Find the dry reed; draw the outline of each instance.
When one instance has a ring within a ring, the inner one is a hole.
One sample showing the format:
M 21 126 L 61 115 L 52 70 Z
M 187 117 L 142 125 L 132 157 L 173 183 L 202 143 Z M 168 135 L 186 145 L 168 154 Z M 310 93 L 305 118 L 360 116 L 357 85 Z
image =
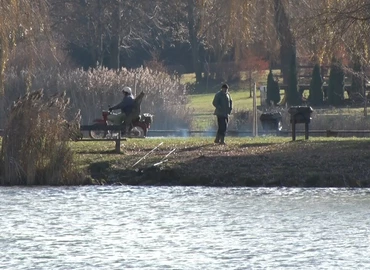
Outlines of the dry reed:
M 32 70 L 32 81 L 28 86 L 26 80 L 29 76 L 30 71 L 26 70 L 19 71 L 15 70 L 10 70 L 6 73 L 4 103 L 5 107 L 9 107 L 12 101 L 27 92 L 27 87 L 31 86 L 31 90 L 44 88 L 46 94 L 51 94 L 65 91 L 70 100 L 69 111 L 72 115 L 81 109 L 82 124 L 89 124 L 92 120 L 101 116 L 101 111 L 121 101 L 123 97 L 121 90 L 124 86 L 130 86 L 133 90 L 135 95 L 143 91 L 147 94 L 141 105 L 141 113 L 147 112 L 154 115 L 154 120 L 152 126 L 155 129 L 163 129 L 186 128 L 190 125 L 192 118 L 190 111 L 186 107 L 187 100 L 186 93 L 186 89 L 181 85 L 178 77 L 174 75 L 170 75 L 164 72 L 141 67 L 133 70 L 122 69 L 117 72 L 103 67 L 88 70 L 78 69 L 61 70 L 54 68 Z
M 19 98 L 11 107 L 4 131 L 2 143 L 1 156 L 1 185 L 76 185 L 83 184 L 84 179 L 77 170 L 73 162 L 73 154 L 68 144 L 71 135 L 76 134 L 75 128 L 79 133 L 78 124 L 79 119 L 78 114 L 72 123 L 66 122 L 65 115 L 69 101 L 64 94 L 56 94 L 48 98 L 44 96 L 43 90 L 38 90 L 27 94 Z

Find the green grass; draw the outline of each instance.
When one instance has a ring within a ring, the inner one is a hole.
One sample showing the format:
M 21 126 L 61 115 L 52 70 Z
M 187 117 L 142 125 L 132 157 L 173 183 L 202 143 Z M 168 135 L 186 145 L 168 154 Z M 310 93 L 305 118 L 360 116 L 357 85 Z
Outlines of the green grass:
M 197 94 L 189 95 L 189 101 L 188 107 L 193 111 L 193 115 L 194 119 L 192 124 L 192 128 L 195 129 L 205 130 L 211 126 L 215 125 L 215 117 L 213 116 L 214 108 L 212 103 L 215 93 L 220 90 L 215 88 L 212 93 L 201 94 Z M 253 110 L 253 99 L 254 98 L 250 97 L 249 84 L 245 86 L 245 81 L 242 81 L 240 84 L 230 85 L 230 93 L 233 100 L 233 111 L 246 110 Z M 190 73 L 188 74 L 183 74 L 181 78 L 181 83 L 195 83 L 195 73 Z M 257 85 L 257 107 L 261 104 L 260 97 L 260 93 Z M 282 98 L 285 91 L 281 91 Z M 246 76 L 245 72 L 241 74 L 245 77 Z M 262 76 L 262 79 L 267 76 L 268 71 L 265 76 Z M 258 85 L 263 85 L 262 81 Z
M 197 113 L 202 114 L 206 114 L 213 113 L 214 109 L 212 103 L 215 93 L 211 93 L 209 94 L 202 94 L 190 95 L 190 100 L 189 107 L 194 109 Z M 236 91 L 238 92 L 229 91 L 233 101 L 233 105 L 234 109 L 243 110 L 247 110 L 252 109 L 253 105 L 253 98 L 250 97 L 249 91 Z M 259 104 L 259 92 L 257 95 L 257 104 Z
M 215 117 L 213 116 L 214 108 L 212 105 L 212 101 L 216 92 L 220 89 L 215 89 L 210 93 L 189 95 L 189 102 L 188 107 L 193 111 L 193 120 L 191 128 L 195 130 L 206 130 L 212 127 L 216 127 Z M 253 100 L 250 96 L 249 88 L 246 90 L 242 87 L 243 81 L 240 85 L 236 84 L 230 86 L 230 91 L 233 101 L 234 112 L 242 110 L 252 110 L 253 106 Z M 363 114 L 364 108 L 342 108 L 334 109 L 336 108 L 317 109 L 313 108 L 322 116 L 330 115 L 334 116 L 347 115 L 353 116 Z M 182 82 L 195 83 L 195 77 L 194 73 L 182 75 Z M 260 93 L 258 87 L 257 88 L 257 106 L 261 106 Z M 303 95 L 307 98 L 309 94 L 308 90 L 305 90 Z M 281 89 L 280 93 L 283 100 L 285 91 Z M 368 113 L 370 116 L 370 107 Z
M 190 101 L 188 107 L 193 110 L 193 114 L 194 118 L 193 127 L 195 128 L 204 129 L 208 127 L 214 123 L 215 119 L 214 114 L 214 108 L 212 103 L 215 93 L 208 94 L 200 94 L 190 95 Z M 253 98 L 250 97 L 249 91 L 229 91 L 233 101 L 233 111 L 244 110 L 253 110 Z M 257 91 L 257 105 L 260 105 L 260 100 L 259 91 Z

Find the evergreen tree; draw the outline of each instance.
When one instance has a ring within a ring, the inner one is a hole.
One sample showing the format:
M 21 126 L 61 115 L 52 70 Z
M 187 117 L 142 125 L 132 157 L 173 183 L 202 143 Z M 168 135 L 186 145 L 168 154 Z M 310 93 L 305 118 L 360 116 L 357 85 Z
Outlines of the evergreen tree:
M 291 57 L 291 60 L 289 68 L 289 78 L 287 90 L 287 102 L 289 106 L 293 106 L 300 105 L 301 101 L 298 90 L 298 84 L 297 69 L 296 56 L 296 52 L 294 51 Z
M 362 83 L 366 84 L 362 77 L 362 66 L 359 57 L 356 57 L 354 60 L 353 67 L 353 71 L 351 85 L 351 90 L 346 92 L 348 92 L 348 95 L 351 100 L 352 99 L 356 97 L 356 94 L 360 93 L 363 94 L 363 90 L 362 87 L 363 87 Z
M 336 106 L 341 105 L 344 98 L 344 72 L 341 63 L 338 59 L 334 58 L 333 58 L 330 70 L 329 80 L 328 91 L 328 101 L 330 105 Z
M 281 98 L 280 93 L 280 88 L 278 82 L 279 81 L 274 80 L 274 88 L 273 88 L 274 90 L 272 94 L 272 99 L 274 103 L 274 105 L 276 105 L 280 102 Z
M 280 100 L 280 89 L 277 81 L 274 80 L 272 70 L 270 70 L 270 71 L 267 78 L 267 96 L 266 100 L 267 104 L 271 105 L 271 101 L 275 106 Z
M 318 106 L 322 105 L 323 99 L 323 87 L 322 89 L 323 84 L 323 80 L 321 76 L 321 73 L 319 64 L 315 64 L 312 74 L 312 78 L 310 83 L 309 96 L 308 101 L 309 99 L 310 104 L 315 105 L 313 106 Z

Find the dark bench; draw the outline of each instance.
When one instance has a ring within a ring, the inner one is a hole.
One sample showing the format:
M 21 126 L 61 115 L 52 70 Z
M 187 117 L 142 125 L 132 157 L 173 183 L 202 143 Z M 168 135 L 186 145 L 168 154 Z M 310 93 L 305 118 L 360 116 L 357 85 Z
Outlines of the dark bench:
M 80 128 L 81 131 L 87 131 L 96 130 L 109 131 L 107 130 L 114 131 L 118 131 L 118 136 L 114 138 L 93 139 L 92 138 L 86 139 L 82 138 L 77 141 L 114 141 L 115 143 L 115 152 L 119 154 L 120 152 L 121 154 L 121 141 L 124 141 L 128 139 L 121 137 L 121 131 L 124 131 L 124 127 L 121 125 L 108 125 L 110 126 L 104 125 L 98 125 L 94 124 L 96 125 L 81 125 Z

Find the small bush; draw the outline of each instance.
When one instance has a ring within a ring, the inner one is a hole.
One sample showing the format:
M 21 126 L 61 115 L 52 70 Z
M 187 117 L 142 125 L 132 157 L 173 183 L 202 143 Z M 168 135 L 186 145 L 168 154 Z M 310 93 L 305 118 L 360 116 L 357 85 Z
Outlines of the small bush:
M 65 114 L 68 104 L 68 100 L 64 94 L 60 95 L 55 95 L 49 98 L 45 98 L 42 89 L 25 95 L 18 99 L 11 108 L 5 128 L 2 142 L 1 161 L 1 185 L 68 185 L 66 184 L 78 185 L 83 183 L 84 177 L 79 173 L 73 163 L 73 155 L 68 143 L 71 132 L 70 126 L 78 128 L 74 123 L 69 123 L 65 118 Z M 79 116 L 74 120 L 79 122 Z
M 274 80 L 272 70 L 270 70 L 270 71 L 267 78 L 267 97 L 266 101 L 269 106 L 271 103 L 272 102 L 275 106 L 279 103 L 281 98 L 280 95 L 280 89 L 277 81 Z
M 309 126 L 309 130 L 370 130 L 370 118 L 364 117 L 362 112 L 356 113 L 347 109 L 315 109 L 311 115 L 312 119 Z M 283 130 L 291 130 L 290 115 L 288 112 L 289 108 L 287 109 L 280 108 L 276 108 L 282 115 Z M 304 124 L 297 124 L 296 127 L 297 130 L 304 130 L 305 127 Z
M 296 61 L 296 53 L 292 53 L 289 69 L 289 77 L 287 93 L 287 102 L 289 106 L 291 106 L 300 105 L 301 101 L 301 96 L 299 95 L 298 88 L 297 64 Z
M 344 73 L 341 62 L 337 59 L 333 58 L 331 66 L 329 78 L 328 93 L 328 102 L 330 105 L 337 106 L 341 105 L 343 103 L 344 95 L 344 80 L 345 78 Z
M 349 97 L 352 101 L 358 101 L 356 100 L 359 96 L 361 101 L 363 100 L 364 92 L 363 94 L 363 89 L 366 85 L 366 80 L 365 80 L 363 75 L 362 74 L 363 68 L 360 60 L 356 56 L 353 66 L 352 78 L 351 83 L 351 91 L 347 90 Z
M 322 105 L 324 96 L 323 95 L 323 87 L 322 89 L 323 84 L 323 80 L 321 76 L 321 73 L 319 64 L 315 64 L 312 74 L 312 78 L 310 83 L 309 96 L 308 100 L 310 104 L 314 106 L 318 106 Z
M 252 122 L 252 111 L 248 110 L 235 110 L 233 113 L 231 118 L 230 119 L 229 129 L 234 130 L 240 130 L 242 131 L 251 130 L 253 125 Z

